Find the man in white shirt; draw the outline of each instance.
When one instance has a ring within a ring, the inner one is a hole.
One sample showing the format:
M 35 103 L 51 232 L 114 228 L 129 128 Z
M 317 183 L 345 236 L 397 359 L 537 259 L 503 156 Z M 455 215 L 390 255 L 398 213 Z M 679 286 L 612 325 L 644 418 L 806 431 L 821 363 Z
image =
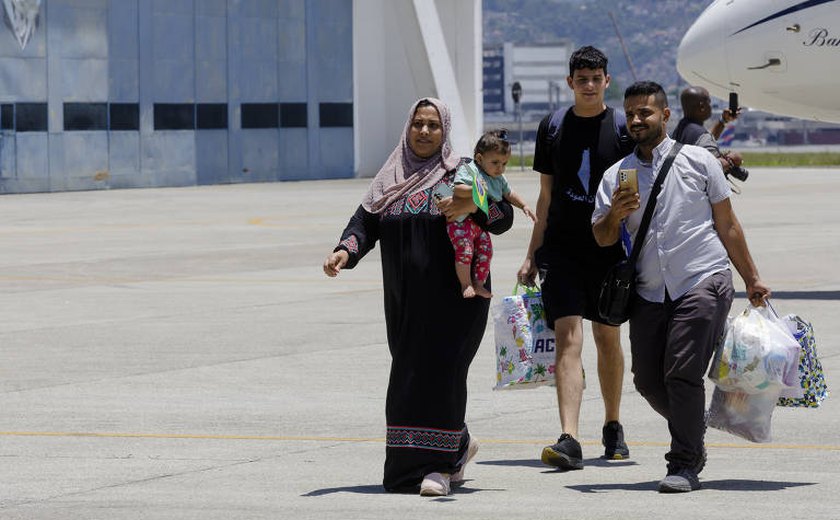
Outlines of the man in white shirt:
M 746 293 L 753 304 L 761 306 L 771 291 L 761 280 L 730 202 L 730 189 L 719 162 L 703 148 L 686 144 L 677 156 L 664 182 L 636 265 L 637 283 L 630 320 L 632 368 L 636 388 L 655 410 L 667 420 L 672 440 L 666 459 L 668 463 L 667 475 L 659 484 L 660 492 L 684 492 L 700 488 L 697 475 L 705 463 L 706 455 L 703 442 L 705 402 L 704 377 L 716 343 L 721 336 L 734 293 L 729 260 L 746 283 Z M 666 96 L 660 85 L 652 82 L 637 82 L 625 91 L 624 106 L 630 135 L 636 143 L 636 150 L 607 170 L 599 187 L 592 219 L 594 236 L 599 245 L 608 246 L 617 242 L 624 227 L 634 241 L 643 211 L 658 171 L 675 142 L 667 136 L 665 127 L 670 115 Z M 618 170 L 636 168 L 640 192 L 618 188 Z

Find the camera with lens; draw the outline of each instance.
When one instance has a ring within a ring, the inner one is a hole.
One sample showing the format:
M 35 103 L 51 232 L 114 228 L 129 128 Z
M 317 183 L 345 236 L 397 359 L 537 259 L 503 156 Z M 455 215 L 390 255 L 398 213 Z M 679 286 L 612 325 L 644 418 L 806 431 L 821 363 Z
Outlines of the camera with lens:
M 742 182 L 746 181 L 749 174 L 748 170 L 742 167 L 735 164 L 728 156 L 724 155 L 729 165 L 729 169 L 724 172 L 727 176 L 731 176 L 737 179 Z
M 743 182 L 747 180 L 749 173 L 746 169 L 739 166 L 734 166 L 734 164 L 726 174 L 730 175 Z

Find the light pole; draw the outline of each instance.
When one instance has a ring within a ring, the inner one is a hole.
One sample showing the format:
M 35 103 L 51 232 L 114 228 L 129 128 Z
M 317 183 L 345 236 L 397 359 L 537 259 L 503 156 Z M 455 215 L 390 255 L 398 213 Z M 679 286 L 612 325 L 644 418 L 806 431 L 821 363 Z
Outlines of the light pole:
M 549 112 L 553 113 L 557 109 L 559 109 L 560 105 L 560 84 L 553 80 L 549 80 L 548 85 Z
M 511 92 L 514 103 L 515 111 L 515 116 L 518 123 L 519 137 L 520 170 L 524 171 L 523 135 L 521 107 L 520 101 L 522 94 L 522 88 L 520 83 L 517 81 L 512 84 L 512 88 Z

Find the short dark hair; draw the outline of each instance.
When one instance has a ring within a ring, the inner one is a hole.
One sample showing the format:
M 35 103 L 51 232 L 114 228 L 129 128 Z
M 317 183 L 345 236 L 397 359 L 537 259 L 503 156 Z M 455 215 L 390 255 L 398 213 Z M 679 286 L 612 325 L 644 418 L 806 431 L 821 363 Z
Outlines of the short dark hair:
M 573 52 L 569 61 L 569 76 L 573 76 L 575 70 L 588 69 L 596 70 L 597 69 L 603 69 L 604 74 L 607 74 L 608 57 L 600 50 L 591 46 L 584 46 Z
M 507 130 L 503 128 L 501 129 L 491 130 L 484 133 L 477 142 L 474 149 L 474 154 L 490 152 L 498 152 L 506 155 L 510 153 L 510 144 L 508 140 Z
M 667 96 L 662 86 L 655 82 L 651 81 L 638 81 L 626 88 L 624 95 L 624 99 L 635 96 L 647 96 L 654 95 L 657 103 L 661 108 L 668 107 L 668 103 Z

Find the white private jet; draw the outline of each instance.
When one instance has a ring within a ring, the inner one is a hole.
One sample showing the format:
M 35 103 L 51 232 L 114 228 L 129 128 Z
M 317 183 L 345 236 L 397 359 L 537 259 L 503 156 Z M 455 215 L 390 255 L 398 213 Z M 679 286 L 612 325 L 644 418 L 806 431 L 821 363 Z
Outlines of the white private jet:
M 677 70 L 689 84 L 706 87 L 712 95 L 725 100 L 731 92 L 738 92 L 740 104 L 760 110 L 805 119 L 840 123 L 840 0 L 715 0 L 698 18 L 684 36 L 678 51 Z

